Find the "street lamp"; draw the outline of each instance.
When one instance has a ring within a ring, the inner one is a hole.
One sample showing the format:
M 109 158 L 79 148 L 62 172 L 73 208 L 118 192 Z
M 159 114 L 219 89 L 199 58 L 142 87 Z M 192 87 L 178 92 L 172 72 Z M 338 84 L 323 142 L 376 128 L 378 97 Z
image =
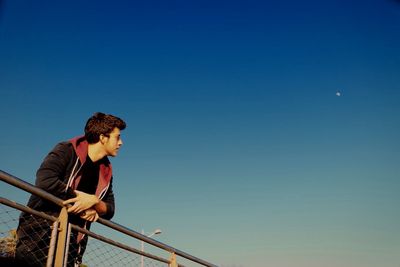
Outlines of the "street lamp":
M 160 234 L 163 232 L 159 229 L 154 230 L 151 234 L 146 235 L 146 236 L 150 238 L 151 237 L 158 234 Z M 145 256 L 141 255 L 141 267 L 144 267 L 144 257 Z M 144 252 L 144 241 L 141 241 L 141 252 Z M 143 228 L 142 231 L 142 235 L 145 235 L 145 233 Z

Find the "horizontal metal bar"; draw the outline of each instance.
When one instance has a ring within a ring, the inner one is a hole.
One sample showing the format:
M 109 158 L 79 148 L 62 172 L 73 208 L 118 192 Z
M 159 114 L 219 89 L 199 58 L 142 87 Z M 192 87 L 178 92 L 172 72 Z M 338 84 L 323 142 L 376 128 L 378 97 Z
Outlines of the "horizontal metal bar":
M 38 196 L 54 203 L 61 207 L 63 207 L 63 200 L 51 194 L 46 191 L 35 186 L 31 184 L 12 175 L 0 170 L 0 179 L 9 184 L 19 188 L 23 190 Z
M 42 218 L 53 222 L 57 220 L 57 218 L 53 216 L 46 214 L 47 213 L 37 211 L 28 207 L 15 202 L 2 197 L 0 197 L 0 203 L 19 210 Z

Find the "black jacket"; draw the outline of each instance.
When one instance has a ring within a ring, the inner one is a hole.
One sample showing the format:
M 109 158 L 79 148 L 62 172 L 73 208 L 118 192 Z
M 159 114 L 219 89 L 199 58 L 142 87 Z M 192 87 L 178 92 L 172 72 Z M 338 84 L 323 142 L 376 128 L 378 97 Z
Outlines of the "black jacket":
M 78 137 L 66 142 L 62 142 L 56 145 L 50 153 L 45 158 L 37 172 L 35 185 L 40 188 L 64 200 L 74 197 L 74 190 L 80 182 L 80 169 L 86 160 L 87 152 L 87 141 L 82 137 Z M 109 220 L 114 216 L 115 206 L 114 195 L 112 189 L 112 170 L 110 161 L 105 157 L 101 161 L 100 174 L 96 195 L 106 203 L 108 212 L 101 217 Z M 34 195 L 32 195 L 27 205 L 36 210 L 43 211 L 49 214 L 57 216 L 60 211 L 60 207 L 52 203 L 45 201 Z
M 66 142 L 62 142 L 56 145 L 45 158 L 37 172 L 35 185 L 40 188 L 64 200 L 75 197 L 74 189 L 76 189 L 80 181 L 81 175 L 81 168 L 87 158 L 88 148 L 88 144 L 84 137 L 77 137 Z M 99 178 L 96 194 L 107 206 L 107 212 L 100 217 L 110 219 L 113 217 L 115 208 L 114 196 L 112 188 L 112 171 L 111 164 L 106 156 L 100 161 Z M 51 227 L 42 227 L 50 224 L 42 219 L 32 216 L 26 213 L 21 213 L 18 229 L 18 237 L 23 240 L 25 238 L 31 242 L 36 242 L 30 237 L 34 231 L 38 237 L 48 235 Z M 27 205 L 31 208 L 58 217 L 61 207 L 53 203 L 40 198 L 40 197 L 32 195 L 29 200 Z M 71 214 L 69 219 L 73 223 L 83 227 L 90 228 L 90 223 L 82 219 L 78 216 Z M 81 244 L 85 246 L 87 238 Z M 35 246 L 35 244 L 30 245 Z

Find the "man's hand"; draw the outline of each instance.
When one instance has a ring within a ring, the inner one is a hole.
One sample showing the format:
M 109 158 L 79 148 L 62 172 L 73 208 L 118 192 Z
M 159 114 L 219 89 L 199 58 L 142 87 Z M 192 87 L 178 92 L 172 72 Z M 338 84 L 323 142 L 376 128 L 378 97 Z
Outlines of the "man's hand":
M 63 201 L 63 205 L 65 205 L 73 203 L 73 205 L 69 207 L 67 211 L 71 213 L 78 214 L 92 207 L 100 202 L 99 198 L 97 196 L 89 194 L 76 190 L 75 189 L 76 196 L 77 197 L 73 198 Z
M 90 208 L 80 213 L 80 216 L 81 218 L 91 222 L 96 222 L 99 217 L 99 216 L 96 210 Z

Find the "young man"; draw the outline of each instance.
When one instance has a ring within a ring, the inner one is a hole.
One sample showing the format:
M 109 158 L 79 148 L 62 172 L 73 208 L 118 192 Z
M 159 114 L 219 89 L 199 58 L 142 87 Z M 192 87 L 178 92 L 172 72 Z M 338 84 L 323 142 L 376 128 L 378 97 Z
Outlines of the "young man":
M 69 141 L 57 144 L 44 160 L 37 172 L 36 186 L 64 200 L 63 204 L 68 206 L 69 218 L 70 222 L 82 227 L 90 228 L 90 222 L 96 221 L 100 217 L 107 219 L 113 218 L 114 212 L 114 196 L 112 188 L 112 171 L 111 164 L 107 157 L 110 156 L 115 157 L 123 143 L 119 132 L 126 128 L 126 123 L 121 119 L 112 115 L 101 113 L 95 113 L 86 123 L 84 136 L 75 137 Z M 18 229 L 18 239 L 16 255 L 16 261 L 25 266 L 46 266 L 48 248 L 50 240 L 50 222 L 26 213 L 21 213 Z M 72 232 L 70 239 L 68 266 L 80 265 L 87 242 L 87 237 L 80 233 Z M 61 208 L 53 203 L 32 195 L 28 203 L 30 208 L 58 217 Z

